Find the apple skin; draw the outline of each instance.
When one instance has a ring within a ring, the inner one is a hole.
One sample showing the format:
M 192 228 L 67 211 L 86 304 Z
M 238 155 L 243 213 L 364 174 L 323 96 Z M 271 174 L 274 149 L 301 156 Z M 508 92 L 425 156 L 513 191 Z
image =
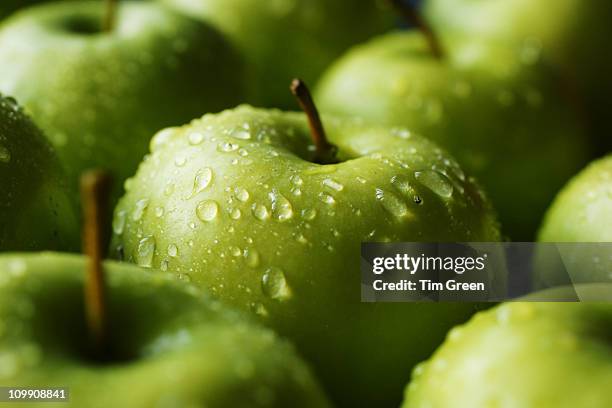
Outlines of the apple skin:
M 250 69 L 250 95 L 246 102 L 259 106 L 290 109 L 296 105 L 287 89 L 287 85 L 294 77 L 300 77 L 308 83 L 314 83 L 326 67 L 348 47 L 393 27 L 395 18 L 389 7 L 385 7 L 384 2 L 373 0 L 332 1 L 326 0 L 277 0 L 271 1 L 249 0 L 157 0 L 160 2 L 213 25 L 228 36 L 245 57 Z
M 439 30 L 447 35 L 467 34 L 477 37 L 492 39 L 506 39 L 539 43 L 544 51 L 544 57 L 553 63 L 563 77 L 564 86 L 569 87 L 582 99 L 591 124 L 591 135 L 597 145 L 599 153 L 604 154 L 612 150 L 612 140 L 609 136 L 612 130 L 609 119 L 608 98 L 612 91 L 612 83 L 608 80 L 612 65 L 612 55 L 609 51 L 609 40 L 612 35 L 612 3 L 608 1 L 560 0 L 462 0 L 429 0 L 424 3 L 424 14 Z
M 499 213 L 503 232 L 518 241 L 532 241 L 542 216 L 557 191 L 588 159 L 588 142 L 582 124 L 571 108 L 561 102 L 553 75 L 545 64 L 537 59 L 536 51 L 504 43 L 470 42 L 460 37 L 445 42 L 446 57 L 441 61 L 433 56 L 421 33 L 397 31 L 381 36 L 350 50 L 326 72 L 317 87 L 316 101 L 323 112 L 342 115 L 356 115 L 372 122 L 407 127 L 434 140 L 453 154 L 465 169 L 482 183 Z M 556 160 L 543 160 L 543 154 Z
M 0 379 L 4 386 L 33 387 L 70 387 L 70 405 L 77 407 L 128 406 L 133 407 L 171 406 L 224 408 L 229 407 L 330 407 L 307 367 L 287 342 L 235 312 L 228 310 L 192 286 L 180 282 L 166 274 L 150 273 L 133 266 L 107 262 L 105 268 L 109 290 L 108 297 L 111 342 L 113 359 L 106 362 L 95 361 L 88 353 L 83 300 L 83 279 L 86 261 L 82 256 L 53 253 L 35 254 L 5 254 L 0 257 Z
M 112 253 L 122 253 L 127 261 L 168 271 L 211 290 L 217 297 L 239 308 L 253 311 L 265 324 L 292 340 L 311 364 L 337 406 L 398 406 L 407 370 L 430 354 L 451 326 L 466 319 L 481 306 L 473 304 L 386 304 L 360 303 L 360 241 L 499 241 L 498 224 L 487 199 L 473 180 L 466 177 L 453 159 L 429 141 L 406 130 L 365 125 L 359 121 L 323 118 L 330 141 L 339 146 L 339 165 L 320 165 L 309 162 L 312 147 L 305 114 L 241 107 L 214 115 L 209 114 L 185 127 L 162 130 L 151 141 L 151 151 L 134 177 L 126 183 L 127 192 L 115 210 Z M 414 178 L 414 171 L 422 171 L 420 181 Z
M 47 249 L 70 250 L 78 250 L 80 232 L 78 226 L 76 212 L 72 206 L 64 180 L 65 176 L 55 153 L 41 132 L 12 98 L 6 98 L 0 95 L 0 190 L 2 194 L 0 201 L 0 251 L 18 250 L 22 251 Z
M 134 173 L 147 148 L 151 134 L 163 127 L 182 123 L 205 111 L 216 111 L 235 104 L 243 98 L 243 76 L 241 60 L 220 34 L 209 27 L 158 5 L 141 2 L 120 2 L 115 30 L 110 34 L 100 32 L 99 27 L 104 9 L 99 1 L 43 4 L 21 11 L 5 21 L 0 30 L 0 60 L 12 62 L 0 65 L 0 91 L 17 97 L 45 132 L 58 152 L 76 197 L 79 175 L 88 168 L 105 168 L 113 173 L 116 185 L 114 199 L 121 195 L 123 181 Z
M 538 241 L 546 242 L 607 243 L 612 242 L 612 232 L 610 227 L 612 223 L 612 154 L 591 163 L 566 184 L 557 196 L 547 212 L 538 235 Z M 571 278 L 573 282 L 612 282 L 612 260 L 608 244 L 600 246 L 592 245 L 588 247 L 578 245 L 574 248 L 568 248 L 562 261 L 569 270 L 582 272 L 572 274 Z M 559 278 L 563 277 L 555 274 L 553 268 L 540 267 L 535 278 L 537 287 L 557 285 L 563 283 Z M 541 255 L 536 262 L 544 263 L 544 259 Z
M 531 408 L 608 407 L 611 397 L 612 367 L 609 363 L 610 355 L 609 333 L 612 326 L 612 305 L 608 303 L 560 303 L 515 302 L 504 304 L 475 316 L 465 325 L 455 328 L 449 333 L 446 341 L 435 353 L 431 359 L 414 370 L 412 380 L 406 389 L 404 408 L 436 407 L 482 407 L 501 406 Z M 612 292 L 612 284 L 596 290 Z M 592 289 L 586 288 L 578 290 L 586 295 Z

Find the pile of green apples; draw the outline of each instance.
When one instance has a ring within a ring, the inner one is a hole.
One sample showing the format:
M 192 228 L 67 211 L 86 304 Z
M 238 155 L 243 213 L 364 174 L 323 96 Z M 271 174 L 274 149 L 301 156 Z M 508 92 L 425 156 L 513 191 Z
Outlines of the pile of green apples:
M 612 91 L 612 53 L 605 50 L 612 33 L 612 8 L 604 1 L 424 0 L 422 14 L 403 0 L 114 0 L 4 1 L 0 7 L 0 387 L 31 388 L 69 387 L 71 407 L 199 407 L 597 407 L 610 407 L 612 304 L 554 302 L 570 290 L 584 300 L 612 296 L 612 254 L 596 249 L 582 256 L 600 260 L 593 274 L 574 277 L 577 287 L 558 286 L 536 295 L 552 302 L 476 303 L 360 303 L 361 242 L 499 242 L 504 240 L 554 242 L 612 242 L 612 159 L 606 113 Z M 543 272 L 534 278 L 534 288 L 557 286 L 556 277 Z M 403 17 L 416 29 L 398 29 Z M 312 96 L 305 83 L 317 84 Z

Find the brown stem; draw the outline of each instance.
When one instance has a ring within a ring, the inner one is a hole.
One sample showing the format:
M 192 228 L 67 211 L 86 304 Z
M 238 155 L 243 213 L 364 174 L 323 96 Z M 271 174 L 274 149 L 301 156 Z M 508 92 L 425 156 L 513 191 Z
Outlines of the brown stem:
M 103 18 L 103 31 L 107 33 L 113 31 L 115 25 L 117 10 L 117 0 L 105 0 L 106 5 L 106 9 Z
M 388 0 L 391 4 L 409 23 L 413 25 L 425 36 L 431 51 L 436 58 L 443 59 L 445 54 L 441 43 L 437 35 L 415 6 L 407 4 L 406 0 Z
M 103 357 L 107 350 L 107 313 L 105 279 L 102 261 L 104 256 L 104 248 L 106 248 L 106 237 L 104 232 L 111 181 L 108 174 L 101 171 L 93 170 L 83 174 L 81 178 L 81 197 L 84 215 L 83 240 L 83 251 L 87 258 L 87 273 L 85 281 L 85 303 L 86 321 L 91 339 L 98 357 Z
M 299 79 L 294 79 L 291 84 L 290 88 L 292 93 L 296 98 L 300 107 L 307 115 L 312 138 L 315 145 L 315 156 L 313 161 L 320 164 L 328 164 L 337 162 L 336 158 L 337 148 L 336 146 L 328 142 L 322 122 L 309 90 L 305 83 Z

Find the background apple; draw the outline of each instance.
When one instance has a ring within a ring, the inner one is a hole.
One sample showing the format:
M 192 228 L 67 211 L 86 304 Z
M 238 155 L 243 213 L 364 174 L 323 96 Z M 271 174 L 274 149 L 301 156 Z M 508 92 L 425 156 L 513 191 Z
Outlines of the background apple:
M 214 115 L 207 115 L 184 127 L 162 130 L 151 141 L 151 153 L 126 185 L 127 192 L 115 210 L 113 251 L 144 267 L 160 268 L 208 289 L 224 301 L 257 314 L 263 322 L 294 341 L 300 351 L 311 363 L 338 406 L 398 406 L 409 368 L 429 355 L 452 325 L 468 318 L 479 307 L 472 304 L 360 304 L 360 242 L 365 241 L 499 241 L 498 225 L 487 200 L 472 178 L 467 178 L 454 160 L 431 142 L 404 129 L 365 125 L 360 121 L 324 119 L 329 140 L 338 146 L 338 164 L 313 164 L 313 146 L 304 114 L 241 107 Z
M 609 50 L 609 39 L 612 35 L 612 3 L 604 1 L 562 0 L 542 0 L 538 1 L 524 0 L 425 0 L 424 5 L 424 14 L 441 30 L 452 36 L 462 33 L 481 38 L 509 39 L 527 44 L 534 44 L 540 49 L 543 58 L 549 60 L 562 76 L 559 86 L 571 90 L 584 104 L 585 112 L 590 119 L 592 136 L 596 139 L 600 153 L 604 154 L 612 150 L 612 140 L 609 136 L 612 131 L 608 114 L 609 96 L 612 92 L 612 85 L 608 78 L 612 67 L 612 54 Z
M 79 233 L 75 211 L 70 202 L 64 179 L 64 174 L 59 164 L 55 153 L 42 134 L 12 98 L 6 98 L 0 95 L 0 190 L 2 194 L 0 201 L 0 251 L 53 249 L 72 250 L 78 249 Z
M 86 266 L 86 258 L 52 253 L 37 254 L 6 254 L 0 257 L 0 381 L 5 386 L 28 387 L 69 387 L 71 406 L 86 407 L 115 406 L 145 407 L 160 406 L 255 407 L 329 407 L 328 403 L 303 362 L 296 355 L 292 347 L 269 331 L 255 325 L 234 312 L 229 311 L 192 286 L 179 283 L 165 274 L 145 272 L 136 267 L 107 262 L 104 266 L 108 281 L 109 328 L 111 351 L 110 359 L 102 362 L 90 355 L 88 334 L 85 325 L 83 297 L 83 279 Z
M 297 75 L 312 84 L 328 64 L 349 46 L 364 40 L 375 34 L 383 32 L 393 26 L 393 18 L 383 1 L 375 0 L 277 0 L 271 1 L 249 0 L 159 0 L 163 3 L 212 24 L 222 32 L 226 34 L 246 58 L 250 72 L 251 93 L 247 102 L 260 106 L 283 108 L 293 107 L 294 103 L 286 89 L 286 84 Z
M 327 71 L 318 86 L 316 96 L 322 111 L 341 115 L 357 115 L 372 122 L 407 127 L 437 142 L 451 151 L 466 170 L 482 182 L 500 215 L 503 231 L 515 240 L 533 241 L 542 215 L 556 192 L 587 160 L 587 143 L 581 123 L 557 92 L 553 73 L 538 57 L 537 50 L 511 44 L 469 40 L 458 36 L 443 43 L 444 55 L 441 59 L 434 56 L 425 37 L 421 33 L 397 31 L 387 34 L 350 50 Z
M 414 370 L 412 380 L 406 390 L 406 397 L 403 407 L 429 407 L 434 408 L 508 406 L 543 408 L 554 407 L 607 407 L 611 399 L 612 367 L 610 363 L 610 331 L 612 327 L 612 305 L 608 303 L 540 303 L 517 302 L 505 304 L 477 315 L 468 324 L 453 329 L 448 335 L 447 339 L 430 360 Z M 612 285 L 607 285 L 607 294 L 612 293 Z
M 537 286 L 549 286 L 567 283 L 568 275 L 558 272 L 566 270 L 574 272 L 569 276 L 572 282 L 612 282 L 612 256 L 609 243 L 612 242 L 612 187 L 612 154 L 592 163 L 578 174 L 561 190 L 548 211 L 539 232 L 538 240 L 542 242 L 573 242 L 578 244 L 566 248 L 563 258 L 563 264 L 556 267 L 547 262 L 546 253 L 539 253 L 537 260 L 540 264 L 535 277 Z M 599 245 L 591 244 L 587 246 L 579 243 L 602 243 Z
M 102 167 L 112 170 L 116 181 L 115 199 L 119 196 L 123 180 L 133 174 L 146 149 L 151 134 L 165 126 L 181 123 L 204 111 L 216 111 L 242 100 L 243 74 L 241 61 L 220 34 L 207 26 L 154 4 L 120 1 L 115 28 L 110 32 L 100 31 L 105 8 L 103 1 L 43 4 L 20 12 L 5 21 L 0 30 L 0 61 L 11 61 L 0 65 L 0 90 L 17 97 L 40 125 L 56 148 L 65 167 L 73 190 L 77 191 L 78 177 L 85 168 Z

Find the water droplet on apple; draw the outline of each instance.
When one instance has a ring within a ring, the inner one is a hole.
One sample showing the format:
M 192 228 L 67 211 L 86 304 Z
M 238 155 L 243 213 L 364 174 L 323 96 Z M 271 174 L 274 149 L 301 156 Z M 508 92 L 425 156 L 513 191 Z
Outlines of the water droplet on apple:
M 222 142 L 218 144 L 217 149 L 220 152 L 231 152 L 235 151 L 239 149 L 239 145 L 235 144 L 236 143 L 229 142 L 225 141 L 227 142 Z
M 330 205 L 334 205 L 336 202 L 335 198 L 332 196 L 328 194 L 321 192 L 318 196 L 320 201 L 326 204 Z
M 172 257 L 176 257 L 178 254 L 178 247 L 174 244 L 169 244 L 167 250 L 168 256 Z
M 164 212 L 165 212 L 163 207 L 156 207 L 155 210 L 155 215 L 157 218 L 161 218 L 164 214 Z
M 268 312 L 264 305 L 260 303 L 252 303 L 250 306 L 251 311 L 257 315 L 263 317 L 264 317 L 268 316 Z
M 149 200 L 147 199 L 141 199 L 136 202 L 134 210 L 132 214 L 132 219 L 133 221 L 137 221 L 141 220 L 149 204 Z
M 126 221 L 126 216 L 127 214 L 125 210 L 121 210 L 116 213 L 112 223 L 113 232 L 117 235 L 121 235 L 123 234 Z
M 191 194 L 186 198 L 188 199 L 192 198 L 196 195 L 200 193 L 207 188 L 210 184 L 212 180 L 213 176 L 213 172 L 211 168 L 207 167 L 199 170 L 198 171 L 195 176 Z
M 251 133 L 249 128 L 244 128 L 244 125 L 243 127 L 234 129 L 231 133 L 231 136 L 237 139 L 243 140 L 247 140 L 251 138 Z
M 391 183 L 396 190 L 402 195 L 406 198 L 411 199 L 415 195 L 415 191 L 411 184 L 411 183 L 408 177 L 403 175 L 396 175 L 391 178 Z
M 180 154 L 176 156 L 174 162 L 177 167 L 183 167 L 186 163 L 187 160 L 185 156 Z
M 204 139 L 204 135 L 200 132 L 196 131 L 195 132 L 191 132 L 188 137 L 188 140 L 191 145 L 197 145 L 201 144 Z
M 255 217 L 256 218 L 262 221 L 266 220 L 268 219 L 270 215 L 268 210 L 265 206 L 260 204 L 254 203 L 252 207 L 252 212 Z
M 247 155 L 249 154 L 247 150 L 243 148 L 241 148 L 238 150 L 238 154 L 243 157 L 249 156 Z
M 230 216 L 233 220 L 237 220 L 240 219 L 242 214 L 240 209 L 238 208 L 234 208 L 230 210 Z
M 303 185 L 303 180 L 300 176 L 296 174 L 297 175 L 292 175 L 290 178 L 290 180 L 294 185 L 299 186 Z
M 243 251 L 243 255 L 245 259 L 247 266 L 254 268 L 258 267 L 260 263 L 260 257 L 259 252 L 255 249 L 251 248 L 247 248 Z
M 293 208 L 291 202 L 279 192 L 276 190 L 272 190 L 268 195 L 271 201 L 272 214 L 274 218 L 281 222 L 289 219 L 293 217 Z
M 156 244 L 154 236 L 147 236 L 139 241 L 137 252 L 137 264 L 142 267 L 147 268 L 151 268 L 152 266 Z
M 164 194 L 165 196 L 169 196 L 173 194 L 175 190 L 175 184 L 171 183 L 168 183 L 166 186 L 165 190 L 164 188 Z
M 247 190 L 241 187 L 236 187 L 235 189 L 234 187 L 234 192 L 235 196 L 239 201 L 244 202 L 248 201 L 248 200 L 250 196 Z
M 368 181 L 365 178 L 358 176 L 357 175 L 356 179 L 359 183 L 364 184 Z
M 317 213 L 316 209 L 308 208 L 301 210 L 301 216 L 306 220 L 312 220 L 316 217 Z
M 452 196 L 453 190 L 453 185 L 444 174 L 434 170 L 426 170 L 422 171 L 418 171 L 414 173 L 415 178 L 423 185 L 441 197 L 448 198 Z
M 11 159 L 11 154 L 9 150 L 5 147 L 4 146 L 0 146 L 0 163 L 9 163 Z
M 411 214 L 410 213 L 407 206 L 403 200 L 394 194 L 390 192 L 385 191 L 377 187 L 376 192 L 376 198 L 381 204 L 384 209 L 393 216 L 397 218 L 404 218 Z
M 217 216 L 219 211 L 219 206 L 217 202 L 213 200 L 206 200 L 199 203 L 196 208 L 196 214 L 199 219 L 204 222 L 210 222 L 214 220 Z
M 261 283 L 262 285 L 262 290 L 264 294 L 272 299 L 279 300 L 288 300 L 291 296 L 291 291 L 286 279 L 284 272 L 280 268 L 274 267 L 270 267 L 263 274 Z
M 344 186 L 340 183 L 330 178 L 325 178 L 322 183 L 325 186 L 335 191 L 339 192 L 343 190 Z

